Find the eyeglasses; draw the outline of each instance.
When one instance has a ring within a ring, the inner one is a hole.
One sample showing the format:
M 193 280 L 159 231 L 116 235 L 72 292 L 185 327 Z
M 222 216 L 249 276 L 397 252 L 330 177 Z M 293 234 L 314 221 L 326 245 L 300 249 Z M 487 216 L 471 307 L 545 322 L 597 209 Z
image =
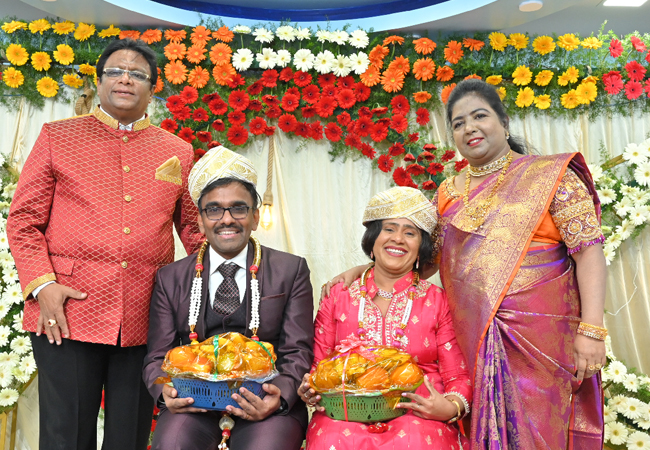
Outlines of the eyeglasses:
M 104 68 L 103 73 L 109 78 L 117 79 L 122 77 L 125 73 L 128 74 L 129 78 L 138 82 L 144 82 L 152 78 L 148 74 L 138 71 L 133 71 L 125 69 L 119 68 Z
M 242 219 L 246 218 L 251 207 L 243 205 L 239 205 L 230 207 L 223 208 L 225 207 L 210 206 L 201 210 L 206 213 L 207 218 L 211 220 L 219 220 L 223 218 L 226 211 L 229 211 L 232 218 L 235 219 Z

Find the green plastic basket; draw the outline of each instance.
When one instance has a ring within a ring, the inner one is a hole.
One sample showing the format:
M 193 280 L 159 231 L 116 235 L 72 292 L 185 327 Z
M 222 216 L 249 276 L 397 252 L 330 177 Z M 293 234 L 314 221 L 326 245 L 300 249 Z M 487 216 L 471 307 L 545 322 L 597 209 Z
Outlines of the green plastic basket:
M 401 396 L 402 391 L 392 391 L 385 395 L 380 393 L 372 394 L 347 394 L 345 398 L 346 400 L 348 416 L 348 421 L 353 422 L 371 423 L 384 421 L 393 419 L 404 415 L 408 410 L 393 407 L 398 403 L 411 401 L 409 399 Z M 335 420 L 346 420 L 342 393 L 321 394 L 320 405 L 324 407 L 326 415 Z

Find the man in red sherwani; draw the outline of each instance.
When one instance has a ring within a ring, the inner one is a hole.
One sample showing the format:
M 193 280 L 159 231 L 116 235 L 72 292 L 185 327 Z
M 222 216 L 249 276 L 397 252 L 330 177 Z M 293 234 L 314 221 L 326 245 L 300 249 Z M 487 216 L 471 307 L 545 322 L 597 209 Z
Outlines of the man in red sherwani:
M 40 449 L 96 449 L 96 421 L 104 388 L 105 392 L 105 433 L 103 450 L 146 449 L 151 424 L 153 403 L 140 375 L 147 342 L 149 303 L 157 269 L 174 260 L 173 228 L 174 224 L 189 254 L 196 251 L 203 239 L 196 222 L 198 212 L 187 190 L 187 179 L 193 160 L 193 147 L 175 136 L 151 124 L 145 112 L 153 96 L 157 76 L 156 55 L 143 43 L 124 39 L 110 44 L 97 62 L 99 107 L 91 114 L 45 124 L 21 174 L 6 226 L 11 248 L 17 267 L 25 301 L 24 328 L 30 332 L 39 373 Z

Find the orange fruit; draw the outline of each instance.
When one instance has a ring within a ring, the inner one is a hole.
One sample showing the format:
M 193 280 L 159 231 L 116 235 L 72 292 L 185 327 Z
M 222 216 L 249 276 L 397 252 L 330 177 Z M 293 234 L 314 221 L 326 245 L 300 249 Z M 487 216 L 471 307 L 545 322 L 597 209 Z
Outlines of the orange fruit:
M 411 387 L 418 383 L 423 377 L 423 372 L 417 365 L 411 362 L 407 362 L 393 369 L 390 375 L 390 381 L 393 386 L 405 388 L 406 387 Z
M 186 366 L 190 364 L 195 360 L 196 356 L 192 351 L 189 346 L 182 346 L 171 349 L 166 355 L 166 359 L 172 367 L 182 370 Z

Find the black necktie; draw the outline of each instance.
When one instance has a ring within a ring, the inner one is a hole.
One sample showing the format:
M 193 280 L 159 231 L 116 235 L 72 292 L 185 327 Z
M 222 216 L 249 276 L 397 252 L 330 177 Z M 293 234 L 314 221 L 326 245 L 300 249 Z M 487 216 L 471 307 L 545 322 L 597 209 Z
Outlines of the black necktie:
M 233 263 L 223 263 L 217 269 L 222 275 L 224 279 L 216 291 L 213 306 L 214 311 L 218 314 L 223 315 L 230 315 L 240 306 L 239 290 L 236 282 L 234 276 L 239 268 L 239 266 Z

